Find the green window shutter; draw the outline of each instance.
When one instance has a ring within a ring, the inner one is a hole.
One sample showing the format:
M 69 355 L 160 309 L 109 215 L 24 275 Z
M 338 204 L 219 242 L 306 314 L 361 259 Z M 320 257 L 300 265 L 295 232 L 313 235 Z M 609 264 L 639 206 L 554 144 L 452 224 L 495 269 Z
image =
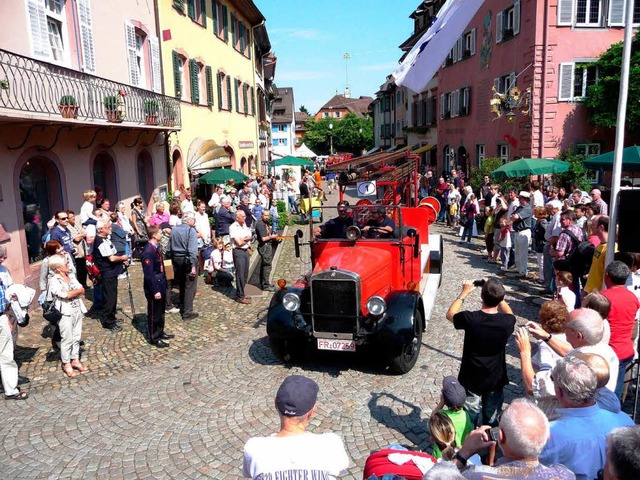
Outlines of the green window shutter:
M 184 12 L 184 0 L 173 0 L 173 6 L 177 9 L 182 12 Z
M 210 66 L 206 66 L 205 69 L 206 84 L 207 96 L 207 104 L 211 107 L 214 103 L 214 94 L 213 85 L 212 70 Z
M 244 83 L 243 88 L 243 99 L 244 113 L 246 116 L 249 112 L 248 103 L 248 99 L 249 85 Z
M 252 107 L 252 115 L 254 115 L 255 117 L 256 111 L 256 107 L 255 88 L 253 87 L 251 87 L 251 91 Z
M 245 27 L 243 23 L 244 22 L 238 22 L 239 33 L 240 47 L 240 52 L 244 53 L 245 47 Z
M 202 20 L 201 22 L 202 26 L 206 28 L 207 26 L 206 6 L 207 0 L 200 0 L 201 4 L 201 16 Z
M 231 78 L 227 75 L 226 81 L 227 91 L 228 109 L 230 112 L 233 111 L 232 96 L 231 82 Z
M 196 16 L 195 5 L 195 1 L 198 1 L 196 0 L 187 0 L 187 8 L 188 16 L 195 21 L 197 21 Z
M 228 14 L 228 10 L 225 4 L 222 7 L 222 18 L 223 22 L 224 38 L 225 42 L 228 42 L 229 38 Z
M 237 38 L 236 19 L 234 14 L 231 14 L 231 31 L 232 45 L 235 49 L 236 46 L 237 40 Z
M 218 109 L 222 111 L 223 103 L 223 87 L 222 80 L 223 74 L 220 72 L 218 72 L 217 75 L 218 96 Z
M 182 91 L 181 78 L 179 67 L 179 55 L 176 51 L 172 51 L 173 69 L 174 80 L 175 92 L 175 98 L 181 98 Z
M 234 80 L 235 92 L 235 99 L 236 111 L 240 112 L 240 107 L 241 107 L 239 99 L 239 82 L 236 80 Z
M 248 58 L 251 59 L 252 57 L 252 53 L 253 43 L 251 37 L 251 30 L 250 28 L 246 28 L 245 32 L 246 32 L 248 49 L 247 50 Z
M 213 28 L 214 36 L 218 34 L 219 27 L 218 16 L 218 4 L 216 0 L 212 0 L 212 10 Z
M 198 79 L 199 67 L 197 63 L 194 59 L 190 59 L 189 62 L 190 79 L 191 93 L 191 100 L 193 104 L 199 104 L 199 84 Z

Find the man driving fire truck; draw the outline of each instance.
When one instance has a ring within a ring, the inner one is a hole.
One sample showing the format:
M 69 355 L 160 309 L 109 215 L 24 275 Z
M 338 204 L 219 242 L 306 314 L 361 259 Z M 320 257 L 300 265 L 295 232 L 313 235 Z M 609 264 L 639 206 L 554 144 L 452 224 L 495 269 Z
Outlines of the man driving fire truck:
M 363 234 L 368 238 L 392 238 L 395 227 L 395 222 L 390 218 L 386 216 L 386 207 L 379 207 L 372 211 L 372 217 L 363 228 Z

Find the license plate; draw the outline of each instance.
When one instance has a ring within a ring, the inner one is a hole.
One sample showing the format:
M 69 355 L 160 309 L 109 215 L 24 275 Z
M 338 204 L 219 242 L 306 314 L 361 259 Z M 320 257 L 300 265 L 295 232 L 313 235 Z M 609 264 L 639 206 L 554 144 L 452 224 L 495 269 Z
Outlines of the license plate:
M 337 340 L 321 339 L 317 339 L 318 343 L 318 349 L 321 350 L 344 351 L 349 351 L 356 352 L 356 347 L 354 340 Z

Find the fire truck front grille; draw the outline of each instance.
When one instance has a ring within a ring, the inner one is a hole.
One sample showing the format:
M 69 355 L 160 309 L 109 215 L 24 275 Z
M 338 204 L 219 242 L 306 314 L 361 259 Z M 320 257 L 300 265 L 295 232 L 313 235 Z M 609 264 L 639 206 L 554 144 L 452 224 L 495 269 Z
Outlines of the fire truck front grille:
M 313 321 L 314 332 L 326 332 L 356 334 L 357 329 L 357 322 L 359 299 L 357 281 L 353 278 L 312 279 L 311 286 Z

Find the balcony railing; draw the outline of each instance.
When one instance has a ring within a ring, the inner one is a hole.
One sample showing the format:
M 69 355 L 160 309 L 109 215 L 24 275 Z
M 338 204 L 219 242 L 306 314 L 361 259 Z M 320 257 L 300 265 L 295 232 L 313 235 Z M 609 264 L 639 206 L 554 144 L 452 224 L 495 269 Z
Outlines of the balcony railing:
M 53 116 L 63 116 L 67 118 L 76 118 L 82 121 L 102 121 L 115 123 L 157 125 L 168 127 L 181 127 L 180 100 L 150 91 L 134 87 L 19 55 L 0 49 L 0 110 L 7 109 L 29 113 L 47 115 L 49 119 Z

